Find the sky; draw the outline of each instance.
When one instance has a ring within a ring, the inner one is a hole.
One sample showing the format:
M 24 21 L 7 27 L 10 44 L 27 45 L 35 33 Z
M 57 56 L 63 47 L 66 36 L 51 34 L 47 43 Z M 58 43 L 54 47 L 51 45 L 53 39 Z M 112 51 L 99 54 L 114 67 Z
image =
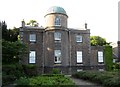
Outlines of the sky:
M 36 20 L 39 24 L 40 26 L 44 26 L 45 21 L 44 18 L 45 15 L 48 9 L 52 6 L 58 6 L 63 7 L 66 12 L 68 16 L 68 27 L 71 28 L 80 28 L 84 27 L 85 21 L 88 25 L 88 29 L 90 29 L 91 35 L 92 36 L 100 36 L 104 38 L 109 42 L 115 42 L 115 44 L 118 40 L 118 4 L 119 0 L 0 0 L 1 5 L 0 6 L 0 21 L 6 21 L 8 28 L 19 27 L 21 27 L 21 22 L 24 18 L 25 22 L 29 22 L 29 20 Z

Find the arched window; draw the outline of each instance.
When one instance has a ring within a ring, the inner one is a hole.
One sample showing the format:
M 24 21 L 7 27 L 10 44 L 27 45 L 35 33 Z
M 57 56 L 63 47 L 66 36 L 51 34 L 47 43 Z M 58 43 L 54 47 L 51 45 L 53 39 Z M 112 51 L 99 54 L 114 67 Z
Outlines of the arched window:
M 61 21 L 59 17 L 56 17 L 55 20 L 55 25 L 61 25 Z

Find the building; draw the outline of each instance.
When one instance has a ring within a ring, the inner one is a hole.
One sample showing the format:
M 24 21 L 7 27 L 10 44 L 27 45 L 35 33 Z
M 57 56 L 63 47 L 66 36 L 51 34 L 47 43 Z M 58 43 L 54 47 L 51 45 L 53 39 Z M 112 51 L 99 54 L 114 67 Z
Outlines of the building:
M 66 12 L 62 7 L 54 6 L 50 8 L 49 8 L 45 16 L 44 16 L 46 24 L 45 27 L 40 27 L 26 26 L 24 21 L 22 21 L 22 27 L 20 27 L 20 38 L 23 43 L 27 43 L 28 45 L 28 49 L 29 53 L 26 57 L 22 59 L 22 63 L 25 64 L 33 64 L 37 66 L 38 73 L 49 73 L 55 68 L 56 68 L 60 69 L 61 73 L 68 74 L 70 74 L 78 71 L 87 70 L 103 70 L 105 69 L 103 52 L 104 48 L 103 46 L 95 47 L 90 45 L 90 29 L 87 28 L 87 23 L 85 23 L 85 28 L 81 29 L 76 29 L 68 28 L 67 26 L 67 22 L 68 16 Z

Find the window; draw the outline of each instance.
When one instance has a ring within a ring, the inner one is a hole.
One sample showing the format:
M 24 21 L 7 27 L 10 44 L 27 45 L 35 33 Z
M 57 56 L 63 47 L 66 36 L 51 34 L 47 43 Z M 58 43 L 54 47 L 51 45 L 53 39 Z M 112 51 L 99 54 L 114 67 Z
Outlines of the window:
M 77 63 L 82 63 L 83 62 L 82 57 L 82 51 L 77 51 Z
M 36 40 L 36 34 L 30 34 L 30 38 L 29 36 L 30 40 L 30 42 L 35 42 Z
M 98 51 L 98 62 L 103 62 L 103 52 L 102 51 Z
M 81 35 L 77 35 L 76 38 L 76 42 L 82 42 L 82 36 Z
M 57 32 L 55 32 L 54 35 L 54 40 L 57 41 L 61 41 L 61 33 Z
M 55 20 L 55 25 L 61 25 L 61 22 L 59 17 L 56 17 Z
M 54 61 L 56 63 L 61 63 L 61 50 L 55 50 L 54 53 L 55 56 Z
M 29 56 L 29 63 L 35 63 L 36 53 L 35 51 L 30 51 Z
M 77 69 L 77 72 L 83 71 L 83 69 Z

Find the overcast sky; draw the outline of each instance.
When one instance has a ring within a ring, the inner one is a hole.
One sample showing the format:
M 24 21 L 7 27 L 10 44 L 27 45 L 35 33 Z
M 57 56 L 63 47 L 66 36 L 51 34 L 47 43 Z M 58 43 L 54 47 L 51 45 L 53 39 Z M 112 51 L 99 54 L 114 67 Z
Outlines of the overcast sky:
M 38 22 L 40 26 L 44 26 L 44 15 L 45 15 L 47 10 L 52 6 L 59 6 L 63 7 L 69 17 L 68 20 L 68 27 L 73 28 L 80 28 L 84 26 L 85 22 L 88 24 L 88 27 L 91 31 L 91 35 L 96 35 L 100 36 L 104 38 L 109 42 L 117 42 L 118 40 L 118 1 L 120 0 L 0 0 L 0 21 L 1 21 L 5 20 L 8 26 L 8 28 L 19 27 L 21 26 L 21 22 L 23 19 L 27 22 L 32 19 L 37 21 Z

